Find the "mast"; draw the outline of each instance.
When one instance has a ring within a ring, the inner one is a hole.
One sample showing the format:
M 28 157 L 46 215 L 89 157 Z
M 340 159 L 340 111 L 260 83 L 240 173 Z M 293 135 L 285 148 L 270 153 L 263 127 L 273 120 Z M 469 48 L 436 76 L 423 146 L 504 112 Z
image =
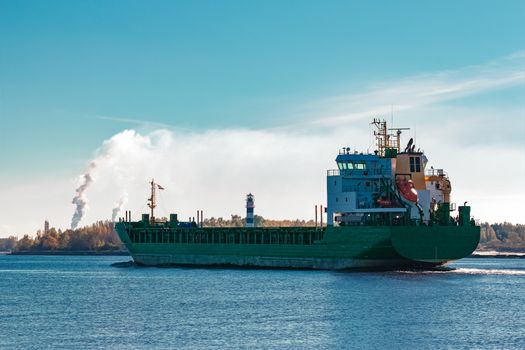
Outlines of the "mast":
M 374 118 L 372 124 L 378 129 L 374 131 L 374 135 L 376 139 L 376 143 L 377 147 L 378 155 L 382 157 L 386 156 L 387 150 L 392 149 L 396 151 L 396 154 L 401 151 L 401 147 L 400 142 L 402 130 L 409 130 L 409 128 L 388 128 L 386 121 Z
M 386 121 L 374 118 L 372 124 L 376 126 L 377 130 L 374 131 L 374 135 L 376 138 L 376 142 L 378 153 L 381 157 L 385 155 L 385 151 L 389 146 L 390 142 L 390 136 L 387 132 L 387 126 Z
M 156 188 L 157 184 L 153 181 L 155 180 L 153 178 L 150 183 L 151 185 L 151 196 L 148 200 L 148 206 L 150 209 L 150 223 L 155 223 L 154 210 L 154 209 L 156 206 Z

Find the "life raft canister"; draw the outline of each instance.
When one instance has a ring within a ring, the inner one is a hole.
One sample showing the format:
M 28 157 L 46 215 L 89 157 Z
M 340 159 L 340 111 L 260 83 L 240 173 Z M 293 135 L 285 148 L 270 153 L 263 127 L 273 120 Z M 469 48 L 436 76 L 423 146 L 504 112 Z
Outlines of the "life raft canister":
M 418 200 L 418 194 L 416 190 L 412 181 L 413 180 L 405 179 L 407 178 L 396 179 L 396 184 L 397 188 L 402 196 L 409 201 L 413 202 L 417 202 Z

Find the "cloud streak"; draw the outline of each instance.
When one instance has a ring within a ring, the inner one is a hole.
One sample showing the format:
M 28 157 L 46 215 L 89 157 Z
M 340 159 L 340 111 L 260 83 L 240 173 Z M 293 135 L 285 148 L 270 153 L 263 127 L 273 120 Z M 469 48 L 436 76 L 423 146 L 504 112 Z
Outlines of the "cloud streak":
M 326 97 L 306 107 L 315 111 L 316 116 L 312 117 L 311 124 L 318 126 L 332 127 L 375 115 L 390 115 L 392 104 L 397 112 L 424 107 L 478 94 L 525 84 L 525 51 L 520 51 L 511 55 L 479 65 L 474 65 L 457 69 L 416 75 L 402 79 L 378 83 L 364 87 L 366 91 L 359 93 L 343 94 L 336 96 Z

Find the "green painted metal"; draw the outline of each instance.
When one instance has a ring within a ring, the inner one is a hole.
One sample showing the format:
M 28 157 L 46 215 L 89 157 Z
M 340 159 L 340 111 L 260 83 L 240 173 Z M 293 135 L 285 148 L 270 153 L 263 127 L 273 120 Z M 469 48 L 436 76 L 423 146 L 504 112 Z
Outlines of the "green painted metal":
M 150 224 L 142 222 L 120 222 L 116 224 L 116 229 L 121 239 L 137 262 L 146 265 L 161 265 L 165 264 L 184 265 L 237 265 L 237 266 L 330 269 L 335 268 L 370 267 L 393 268 L 418 265 L 439 265 L 470 255 L 479 242 L 479 227 L 475 226 L 356 226 L 317 228 L 302 227 L 298 228 L 189 228 L 173 227 L 168 223 Z
M 438 208 L 433 219 L 438 225 L 443 225 L 445 226 L 450 224 L 450 203 L 444 202 L 446 203 L 441 203 Z
M 411 227 L 398 227 L 392 228 L 391 242 L 395 250 L 405 258 L 416 261 L 435 263 L 460 259 L 471 254 L 476 248 L 479 242 L 480 234 L 480 228 L 477 226 L 413 226 Z
M 470 219 L 471 221 L 470 214 L 470 206 L 461 206 L 458 208 L 459 216 L 459 225 L 464 226 L 470 225 Z

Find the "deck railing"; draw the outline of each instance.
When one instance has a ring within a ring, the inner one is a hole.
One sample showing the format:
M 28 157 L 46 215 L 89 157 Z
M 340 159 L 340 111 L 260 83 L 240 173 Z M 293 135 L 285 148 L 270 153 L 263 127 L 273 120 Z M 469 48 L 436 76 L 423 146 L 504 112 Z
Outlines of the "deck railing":
M 327 170 L 327 176 L 391 176 L 390 172 L 385 171 L 380 169 L 365 170 L 357 169 L 348 169 L 344 170 L 336 169 L 331 169 Z
M 425 170 L 425 176 L 443 176 L 448 177 L 447 171 L 446 173 L 443 169 L 437 169 L 431 168 Z
M 304 228 L 295 228 L 291 227 L 287 228 L 246 229 L 242 228 L 178 228 L 174 229 L 162 228 L 153 228 L 135 229 L 128 233 L 128 235 L 132 243 L 178 244 L 263 244 L 290 245 L 311 245 L 322 240 L 325 232 L 324 229 L 312 227 Z

